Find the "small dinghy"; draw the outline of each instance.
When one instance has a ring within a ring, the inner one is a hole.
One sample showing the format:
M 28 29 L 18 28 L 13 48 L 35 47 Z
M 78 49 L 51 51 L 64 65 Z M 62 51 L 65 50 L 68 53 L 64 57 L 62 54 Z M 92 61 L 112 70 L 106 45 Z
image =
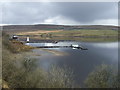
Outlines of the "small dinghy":
M 70 47 L 73 49 L 79 49 L 84 50 L 88 50 L 88 49 L 78 45 L 79 44 L 75 45 L 71 45 Z

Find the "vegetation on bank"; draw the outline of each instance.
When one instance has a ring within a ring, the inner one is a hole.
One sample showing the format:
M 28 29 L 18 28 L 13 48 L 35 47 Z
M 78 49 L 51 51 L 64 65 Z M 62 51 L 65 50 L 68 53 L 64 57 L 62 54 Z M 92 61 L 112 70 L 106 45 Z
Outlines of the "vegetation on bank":
M 5 48 L 10 50 L 11 52 L 16 53 L 23 51 L 27 51 L 34 48 L 35 47 L 27 46 L 29 45 L 25 45 L 21 42 L 16 40 L 9 40 L 9 35 L 4 33 L 3 34 L 2 42 L 4 47 L 5 45 Z
M 37 61 L 33 59 L 28 57 L 24 57 L 20 58 L 21 60 L 19 61 L 19 65 L 17 62 L 19 59 L 17 56 L 17 55 L 11 48 L 11 46 L 14 50 L 14 45 L 10 43 L 12 42 L 7 41 L 8 36 L 7 35 L 3 35 L 3 45 L 2 54 L 3 52 L 2 61 L 3 61 L 2 64 L 3 69 L 2 74 L 3 84 L 3 88 L 35 88 L 67 88 L 74 87 L 72 76 L 72 72 L 68 72 L 65 68 L 60 68 L 55 66 L 50 68 L 50 70 L 46 71 L 40 68 L 37 68 L 36 62 L 34 61 Z M 19 50 L 19 54 L 22 53 L 22 50 Z

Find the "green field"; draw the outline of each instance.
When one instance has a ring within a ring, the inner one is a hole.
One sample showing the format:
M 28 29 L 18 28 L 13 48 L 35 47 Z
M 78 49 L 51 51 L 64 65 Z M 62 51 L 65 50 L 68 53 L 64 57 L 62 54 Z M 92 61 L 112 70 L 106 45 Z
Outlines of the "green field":
M 66 30 L 59 32 L 55 32 L 51 33 L 53 37 L 54 36 L 85 36 L 83 37 L 90 36 L 101 36 L 99 37 L 105 36 L 109 36 L 109 37 L 113 36 L 117 36 L 118 32 L 119 31 L 111 30 Z
M 116 30 L 50 30 L 46 31 L 45 29 L 45 31 L 43 30 L 29 31 L 29 30 L 25 32 L 19 32 L 15 34 L 20 35 L 26 36 L 25 37 L 25 39 L 27 34 L 28 36 L 29 34 L 30 38 L 38 40 L 44 39 L 45 40 L 69 40 L 82 41 L 89 42 L 87 41 L 92 42 L 97 42 L 101 41 L 101 42 L 105 41 L 103 42 L 110 41 L 117 41 L 118 39 L 118 31 Z

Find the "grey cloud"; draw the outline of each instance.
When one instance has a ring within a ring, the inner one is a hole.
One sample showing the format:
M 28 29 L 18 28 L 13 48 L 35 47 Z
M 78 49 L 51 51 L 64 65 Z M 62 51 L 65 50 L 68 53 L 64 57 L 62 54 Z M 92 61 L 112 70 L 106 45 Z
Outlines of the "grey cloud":
M 45 20 L 49 18 L 52 18 L 60 15 L 66 17 L 67 19 L 67 17 L 75 21 L 85 23 L 92 22 L 96 20 L 105 19 L 117 19 L 117 3 L 109 2 L 110 3 L 106 2 L 101 3 L 95 2 L 84 2 L 86 3 L 78 2 L 74 2 L 76 3 L 70 2 L 63 2 L 57 3 L 53 2 L 49 3 L 29 2 L 19 2 L 15 3 L 7 3 L 4 5 L 3 6 L 3 23 L 6 24 L 26 24 L 41 23 Z
M 4 8 L 3 13 L 3 21 L 4 23 L 15 24 L 29 24 L 37 22 L 41 22 L 45 20 L 47 18 L 51 16 L 53 16 L 54 13 L 52 13 L 52 6 L 49 6 L 49 4 L 35 3 L 10 3 L 12 4 L 8 4 L 3 7 Z
M 117 19 L 117 14 L 118 16 L 117 11 L 118 13 L 117 8 L 117 3 L 109 2 L 82 2 L 78 3 L 59 3 L 58 6 L 60 10 L 60 11 L 64 16 L 69 17 L 80 22 L 85 22 L 83 23 L 87 22 L 91 22 L 95 20 L 102 19 Z

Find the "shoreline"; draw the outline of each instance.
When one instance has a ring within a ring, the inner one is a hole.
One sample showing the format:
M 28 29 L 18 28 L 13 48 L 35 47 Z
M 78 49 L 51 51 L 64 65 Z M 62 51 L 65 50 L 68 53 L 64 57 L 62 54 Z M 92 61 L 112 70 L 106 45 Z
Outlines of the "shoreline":
M 45 49 L 40 49 L 46 51 L 53 54 L 57 56 L 65 56 L 69 54 L 67 53 L 55 50 Z

